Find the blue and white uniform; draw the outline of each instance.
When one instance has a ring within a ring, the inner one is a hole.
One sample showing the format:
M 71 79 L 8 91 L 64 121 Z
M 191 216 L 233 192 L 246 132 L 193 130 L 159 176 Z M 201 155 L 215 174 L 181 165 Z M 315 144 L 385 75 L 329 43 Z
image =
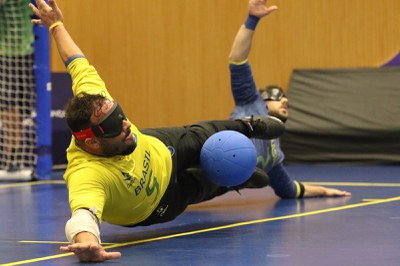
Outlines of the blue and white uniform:
M 256 139 L 252 139 L 257 151 L 257 166 L 265 171 L 270 176 L 270 185 L 273 189 L 276 195 L 282 198 L 295 198 L 301 196 L 301 187 L 300 183 L 291 179 L 283 166 L 284 154 L 280 147 L 279 139 L 268 140 Z M 247 60 L 240 62 L 230 62 L 231 84 L 232 93 L 235 103 L 235 107 L 229 119 L 236 119 L 251 115 L 268 115 L 268 111 L 267 106 L 257 89 L 254 81 L 250 65 Z

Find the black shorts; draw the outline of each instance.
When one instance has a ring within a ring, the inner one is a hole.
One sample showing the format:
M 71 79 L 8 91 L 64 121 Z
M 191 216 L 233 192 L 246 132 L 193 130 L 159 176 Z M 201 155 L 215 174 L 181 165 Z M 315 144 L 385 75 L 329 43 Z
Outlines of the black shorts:
M 248 130 L 246 125 L 239 121 L 233 121 L 226 120 L 222 121 L 212 121 L 204 122 L 184 127 L 159 128 L 142 130 L 142 133 L 153 136 L 161 140 L 170 150 L 172 154 L 172 172 L 170 182 L 167 189 L 155 211 L 144 221 L 138 224 L 131 226 L 142 225 L 148 225 L 170 221 L 174 219 L 186 209 L 188 205 L 202 202 L 223 194 L 232 189 L 231 188 L 218 186 L 207 179 L 202 173 L 199 166 L 200 162 L 200 152 L 205 141 L 213 134 L 222 130 L 234 130 L 242 133 L 248 136 Z

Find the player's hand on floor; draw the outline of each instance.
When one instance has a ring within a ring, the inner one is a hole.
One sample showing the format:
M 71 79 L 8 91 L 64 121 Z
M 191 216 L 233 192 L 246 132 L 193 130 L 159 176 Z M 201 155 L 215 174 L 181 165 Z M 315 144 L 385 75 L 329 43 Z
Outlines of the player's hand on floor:
M 304 184 L 305 192 L 304 191 L 304 196 L 305 198 L 310 197 L 338 197 L 351 196 L 351 193 L 346 191 L 333 188 L 329 188 L 321 186 L 317 186 Z
M 70 252 L 74 252 L 81 262 L 101 262 L 112 259 L 117 259 L 121 257 L 121 253 L 119 252 L 109 252 L 105 251 L 103 247 L 99 244 L 94 242 L 86 242 L 82 243 L 77 243 L 66 246 L 61 246 L 60 249 L 61 251 Z
M 330 197 L 347 196 L 351 196 L 351 193 L 346 191 L 341 190 L 332 188 L 325 188 L 325 196 Z

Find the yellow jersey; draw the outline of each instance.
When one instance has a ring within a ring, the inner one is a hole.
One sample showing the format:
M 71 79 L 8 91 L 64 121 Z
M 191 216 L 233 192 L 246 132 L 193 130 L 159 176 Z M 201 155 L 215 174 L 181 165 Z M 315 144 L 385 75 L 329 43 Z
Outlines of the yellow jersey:
M 172 161 L 171 154 L 165 145 L 159 140 L 151 136 L 143 135 L 132 123 L 131 130 L 136 140 L 137 146 L 132 154 L 125 156 L 101 157 L 86 152 L 76 145 L 73 137 L 67 151 L 68 166 L 64 176 L 69 192 L 69 202 L 72 213 L 81 208 L 90 209 L 100 221 L 104 220 L 112 224 L 123 225 L 133 225 L 144 220 L 155 210 L 166 190 L 170 179 L 172 168 Z M 84 58 L 78 58 L 70 62 L 67 67 L 72 79 L 72 88 L 74 95 L 84 92 L 91 94 L 103 93 L 108 99 L 113 100 L 108 92 L 104 83 L 93 66 Z

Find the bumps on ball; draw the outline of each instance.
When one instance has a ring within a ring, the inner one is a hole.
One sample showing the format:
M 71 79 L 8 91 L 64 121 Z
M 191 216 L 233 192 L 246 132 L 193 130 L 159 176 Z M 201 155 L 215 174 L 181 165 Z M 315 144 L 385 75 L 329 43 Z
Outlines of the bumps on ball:
M 218 185 L 227 187 L 240 185 L 241 184 L 248 180 L 255 170 L 257 159 L 257 154 L 254 145 L 250 139 L 241 133 L 230 130 L 225 130 L 214 134 L 206 140 L 202 148 L 200 156 L 200 161 L 201 167 L 206 176 L 213 182 Z

